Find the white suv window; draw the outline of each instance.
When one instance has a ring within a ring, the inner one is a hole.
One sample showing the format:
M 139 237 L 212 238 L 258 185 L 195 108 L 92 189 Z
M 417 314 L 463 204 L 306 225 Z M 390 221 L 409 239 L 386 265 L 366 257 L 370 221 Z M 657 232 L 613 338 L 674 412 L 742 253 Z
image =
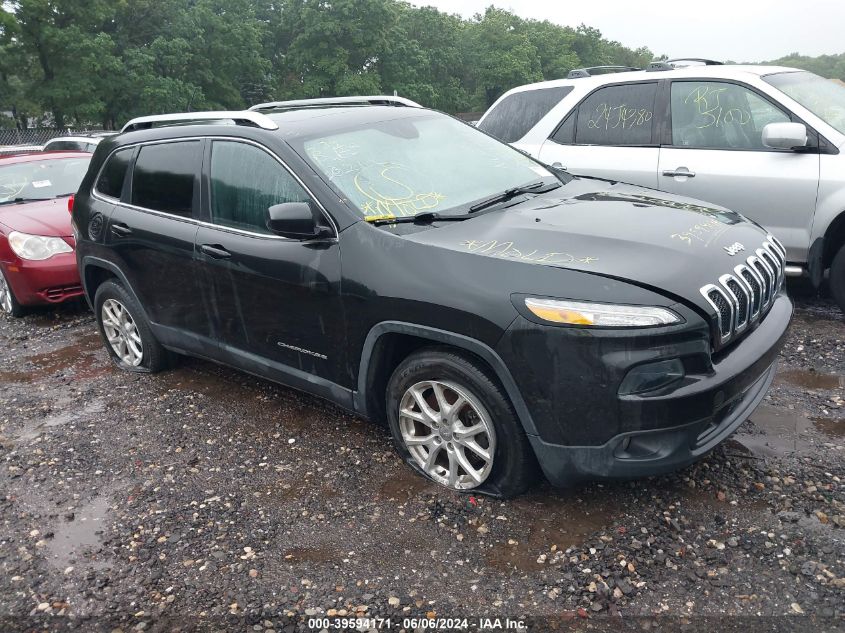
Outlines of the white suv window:
M 575 143 L 582 144 L 614 146 L 634 146 L 649 145 L 653 143 L 654 111 L 657 89 L 657 82 L 606 86 L 592 93 L 579 105 L 575 127 Z
M 506 143 L 511 143 L 521 139 L 554 107 L 569 93 L 574 89 L 570 86 L 556 87 L 522 91 L 511 94 L 500 101 L 479 124 L 478 128 Z
M 679 147 L 726 149 L 766 150 L 761 140 L 763 127 L 769 123 L 790 121 L 787 114 L 749 89 L 735 83 L 700 81 L 674 81 L 671 90 L 672 144 Z

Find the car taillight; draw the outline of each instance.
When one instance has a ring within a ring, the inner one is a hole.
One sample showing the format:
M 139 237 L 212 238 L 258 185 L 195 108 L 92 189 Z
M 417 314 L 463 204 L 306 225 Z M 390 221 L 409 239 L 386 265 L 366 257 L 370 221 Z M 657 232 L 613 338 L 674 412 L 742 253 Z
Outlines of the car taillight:
M 68 211 L 71 215 L 73 214 L 73 210 L 75 197 L 76 196 L 72 195 L 68 198 Z

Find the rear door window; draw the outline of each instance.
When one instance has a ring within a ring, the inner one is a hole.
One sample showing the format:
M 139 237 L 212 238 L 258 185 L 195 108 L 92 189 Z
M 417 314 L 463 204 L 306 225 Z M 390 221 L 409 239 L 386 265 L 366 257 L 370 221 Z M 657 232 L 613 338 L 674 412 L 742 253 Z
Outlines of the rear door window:
M 649 145 L 653 143 L 654 115 L 657 86 L 657 82 L 616 85 L 601 88 L 590 95 L 579 105 L 575 129 L 575 143 L 580 144 L 619 146 L 634 145 Z
M 148 145 L 141 148 L 135 163 L 132 186 L 132 204 L 148 209 L 169 213 L 185 217 L 192 215 L 197 180 L 201 165 L 202 153 L 202 145 L 200 141 L 182 141 L 177 142 Z
M 127 148 L 116 152 L 110 156 L 102 170 L 96 184 L 96 191 L 103 195 L 118 199 L 120 199 L 123 188 L 125 178 L 134 148 Z
M 287 170 L 267 152 L 255 146 L 246 143 L 226 141 L 213 141 L 210 172 L 212 221 L 216 224 L 257 233 L 270 234 L 266 226 L 266 211 L 270 206 L 288 202 L 307 202 L 310 197 Z
M 574 89 L 570 86 L 556 87 L 522 91 L 511 94 L 500 101 L 478 125 L 480 129 L 504 142 L 511 143 L 519 140 L 523 137 L 554 107 L 568 94 Z

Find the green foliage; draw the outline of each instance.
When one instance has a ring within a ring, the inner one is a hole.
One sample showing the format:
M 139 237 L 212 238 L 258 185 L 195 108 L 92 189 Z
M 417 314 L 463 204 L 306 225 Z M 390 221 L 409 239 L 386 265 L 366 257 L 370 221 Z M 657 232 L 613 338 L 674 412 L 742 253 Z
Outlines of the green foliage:
M 486 109 L 500 94 L 517 85 L 561 77 L 576 66 L 610 64 L 643 65 L 653 58 L 648 48 L 632 50 L 603 38 L 599 31 L 585 26 L 573 29 L 542 21 L 522 19 L 509 12 L 492 7 L 469 20 L 398 0 L 8 0 L 0 3 L 0 112 L 12 112 L 0 125 L 25 124 L 31 118 L 58 125 L 117 127 L 132 116 L 161 112 L 220 108 L 235 109 L 271 99 L 396 92 L 432 107 L 452 112 Z
M 793 53 L 785 57 L 769 62 L 763 63 L 774 65 L 798 68 L 812 72 L 826 78 L 845 81 L 845 54 L 833 55 L 822 55 L 818 57 L 813 57 L 803 56 L 797 53 Z

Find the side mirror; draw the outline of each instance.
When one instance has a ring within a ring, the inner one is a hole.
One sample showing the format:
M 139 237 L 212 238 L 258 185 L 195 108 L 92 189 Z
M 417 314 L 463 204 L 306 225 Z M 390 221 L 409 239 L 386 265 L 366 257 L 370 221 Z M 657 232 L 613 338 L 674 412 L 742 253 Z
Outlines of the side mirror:
M 317 221 L 318 214 L 314 210 L 309 202 L 290 202 L 274 205 L 268 208 L 266 214 L 266 226 L 272 232 L 281 236 L 301 240 L 313 239 L 327 236 L 332 232 L 328 228 L 320 225 Z
M 807 128 L 802 123 L 784 122 L 778 123 L 770 123 L 763 127 L 762 138 L 763 145 L 770 148 L 777 149 L 792 150 L 798 148 L 806 147 L 808 140 Z

